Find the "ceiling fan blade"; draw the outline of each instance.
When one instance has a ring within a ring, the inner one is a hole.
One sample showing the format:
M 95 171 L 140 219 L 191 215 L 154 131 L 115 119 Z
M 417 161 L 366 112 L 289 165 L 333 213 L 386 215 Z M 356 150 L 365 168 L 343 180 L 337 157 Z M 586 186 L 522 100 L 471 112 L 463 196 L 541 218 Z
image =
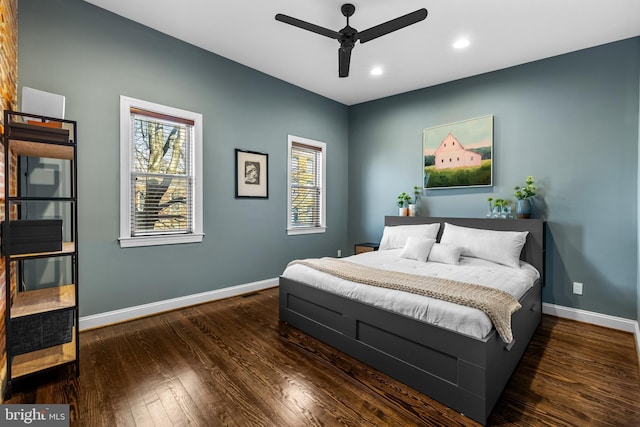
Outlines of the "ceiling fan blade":
M 317 25 L 313 24 L 282 14 L 277 14 L 275 17 L 276 20 L 282 22 L 304 29 L 330 38 L 336 39 L 340 39 L 340 33 Z
M 428 13 L 426 9 L 424 8 L 416 11 L 367 29 L 358 33 L 358 38 L 362 44 L 384 35 L 421 21 L 425 19 Z
M 338 51 L 339 55 L 339 78 L 348 77 L 349 73 L 351 53 L 353 46 L 348 46 L 344 47 L 340 47 Z

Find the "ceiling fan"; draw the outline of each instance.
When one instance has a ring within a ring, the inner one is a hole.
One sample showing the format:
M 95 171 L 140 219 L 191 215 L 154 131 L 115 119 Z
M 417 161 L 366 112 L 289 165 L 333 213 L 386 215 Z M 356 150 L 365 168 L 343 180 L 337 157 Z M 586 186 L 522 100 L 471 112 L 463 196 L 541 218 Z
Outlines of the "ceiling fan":
M 342 4 L 341 11 L 347 20 L 347 25 L 339 31 L 335 31 L 282 14 L 276 14 L 275 19 L 282 22 L 316 33 L 339 41 L 340 47 L 338 52 L 339 56 L 339 77 L 348 77 L 349 71 L 351 52 L 357 40 L 364 43 L 397 30 L 424 20 L 427 17 L 428 11 L 424 8 L 383 23 L 360 32 L 349 26 L 349 18 L 355 13 L 355 6 L 352 4 Z

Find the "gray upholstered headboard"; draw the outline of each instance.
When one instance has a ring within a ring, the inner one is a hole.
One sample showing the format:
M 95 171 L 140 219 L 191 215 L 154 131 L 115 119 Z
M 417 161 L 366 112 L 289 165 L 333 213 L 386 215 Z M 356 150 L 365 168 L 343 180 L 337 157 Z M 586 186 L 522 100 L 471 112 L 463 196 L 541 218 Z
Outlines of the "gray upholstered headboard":
M 528 231 L 527 240 L 521 254 L 521 259 L 531 264 L 539 270 L 542 280 L 544 276 L 544 221 L 540 219 L 503 219 L 469 218 L 433 217 L 415 217 L 393 216 L 385 216 L 385 226 L 410 225 L 420 224 L 441 223 L 438 239 L 439 240 L 443 231 L 445 222 L 460 226 L 493 230 L 506 231 Z

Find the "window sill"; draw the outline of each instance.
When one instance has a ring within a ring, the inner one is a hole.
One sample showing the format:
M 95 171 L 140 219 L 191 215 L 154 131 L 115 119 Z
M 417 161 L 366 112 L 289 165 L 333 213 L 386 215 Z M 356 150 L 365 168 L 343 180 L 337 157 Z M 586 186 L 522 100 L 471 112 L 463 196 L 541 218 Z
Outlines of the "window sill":
M 189 243 L 198 243 L 203 240 L 204 234 L 200 233 L 191 233 L 193 234 L 177 235 L 149 236 L 131 237 L 123 237 L 119 238 L 120 246 L 122 248 L 148 246 L 152 246 Z
M 291 228 L 287 229 L 287 234 L 290 235 L 317 234 L 323 233 L 326 231 L 326 227 L 314 227 L 312 228 Z

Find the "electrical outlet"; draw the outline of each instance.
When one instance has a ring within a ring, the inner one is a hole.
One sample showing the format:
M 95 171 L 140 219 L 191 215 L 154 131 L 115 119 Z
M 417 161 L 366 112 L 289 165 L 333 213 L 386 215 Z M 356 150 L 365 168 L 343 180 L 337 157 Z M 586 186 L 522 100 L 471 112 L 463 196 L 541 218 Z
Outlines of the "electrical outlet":
M 337 257 L 341 257 L 341 251 L 339 248 L 337 251 Z
M 582 295 L 583 293 L 583 283 L 577 282 L 573 282 L 573 293 L 577 295 Z

